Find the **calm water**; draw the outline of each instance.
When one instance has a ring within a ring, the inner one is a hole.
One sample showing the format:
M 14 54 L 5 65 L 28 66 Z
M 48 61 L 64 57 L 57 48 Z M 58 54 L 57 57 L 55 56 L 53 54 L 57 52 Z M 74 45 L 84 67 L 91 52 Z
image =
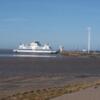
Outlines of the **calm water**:
M 68 75 L 65 77 L 69 77 L 71 75 L 99 75 L 100 73 L 100 58 L 81 57 L 65 57 L 53 55 L 54 56 L 48 55 L 17 55 L 13 54 L 11 50 L 1 50 L 0 53 L 0 77 L 4 77 L 22 75 L 47 75 L 64 74 Z

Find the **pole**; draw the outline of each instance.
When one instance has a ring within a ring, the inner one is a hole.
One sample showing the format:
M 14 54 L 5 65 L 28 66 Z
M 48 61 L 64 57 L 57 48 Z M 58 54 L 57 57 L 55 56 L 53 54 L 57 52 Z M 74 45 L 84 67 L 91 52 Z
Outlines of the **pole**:
M 91 27 L 88 27 L 88 55 L 90 53 L 91 45 L 90 40 L 91 42 L 90 36 L 91 38 Z

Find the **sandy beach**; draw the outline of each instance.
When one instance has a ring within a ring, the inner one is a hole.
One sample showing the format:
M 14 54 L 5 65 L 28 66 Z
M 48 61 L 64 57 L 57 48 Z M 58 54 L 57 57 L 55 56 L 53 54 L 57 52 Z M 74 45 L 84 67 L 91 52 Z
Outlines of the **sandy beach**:
M 92 87 L 84 90 L 81 90 L 81 91 L 69 94 L 66 94 L 64 95 L 50 100 L 100 100 L 100 87 L 94 88 L 96 87 Z

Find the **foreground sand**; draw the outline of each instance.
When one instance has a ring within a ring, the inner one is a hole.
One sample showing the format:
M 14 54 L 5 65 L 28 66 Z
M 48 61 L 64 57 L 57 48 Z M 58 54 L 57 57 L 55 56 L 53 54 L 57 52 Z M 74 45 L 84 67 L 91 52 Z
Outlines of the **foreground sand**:
M 10 96 L 5 97 L 1 99 L 0 100 L 100 100 L 97 98 L 100 98 L 100 80 L 93 82 L 86 82 L 69 84 L 65 86 L 48 88 L 41 89 L 29 91 L 21 93 L 20 92 L 16 94 L 14 94 Z M 78 92 L 79 91 L 81 92 Z M 62 97 L 59 97 L 60 96 Z M 53 98 L 55 99 L 52 99 Z
M 92 88 L 84 89 L 86 90 L 81 90 L 81 91 L 69 94 L 66 94 L 62 96 L 52 99 L 50 100 L 100 100 L 100 87 L 94 88 L 93 86 Z

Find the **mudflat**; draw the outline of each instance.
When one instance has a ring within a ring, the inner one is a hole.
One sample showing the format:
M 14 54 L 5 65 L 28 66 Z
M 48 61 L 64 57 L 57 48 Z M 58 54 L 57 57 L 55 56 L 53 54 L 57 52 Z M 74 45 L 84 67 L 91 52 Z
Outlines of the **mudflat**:
M 91 82 L 100 78 L 100 58 L 92 57 L 59 57 L 41 58 L 33 58 L 25 57 L 27 58 L 21 57 L 0 57 L 0 97 L 4 97 L 7 96 L 21 92 L 29 91 L 39 89 L 52 87 L 56 87 L 63 86 L 70 83 L 75 82 L 89 81 Z

